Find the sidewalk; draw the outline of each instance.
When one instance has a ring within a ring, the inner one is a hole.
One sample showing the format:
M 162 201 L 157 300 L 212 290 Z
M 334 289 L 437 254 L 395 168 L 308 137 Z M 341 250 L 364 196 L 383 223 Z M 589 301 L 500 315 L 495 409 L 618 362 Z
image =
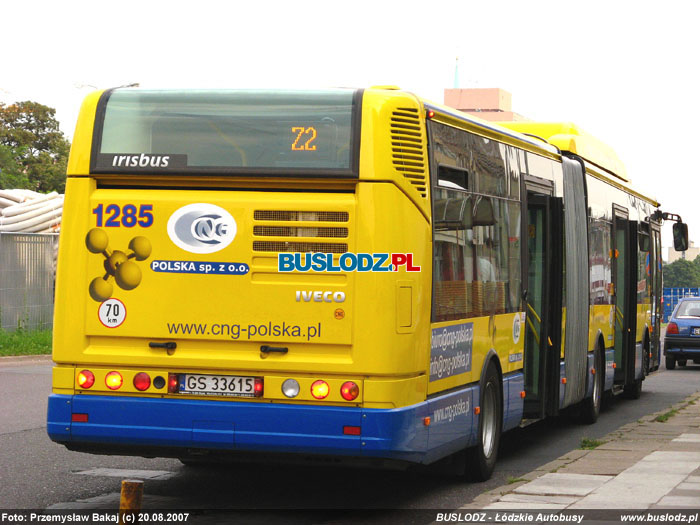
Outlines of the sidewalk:
M 12 356 L 0 356 L 0 367 L 4 366 L 22 366 L 37 363 L 48 363 L 52 361 L 52 354 L 38 354 L 36 355 Z
M 521 509 L 561 510 L 566 509 L 700 509 L 700 391 L 665 411 L 646 416 L 636 422 L 625 425 L 591 444 L 592 450 L 574 450 L 524 476 L 516 481 L 480 495 L 462 509 Z

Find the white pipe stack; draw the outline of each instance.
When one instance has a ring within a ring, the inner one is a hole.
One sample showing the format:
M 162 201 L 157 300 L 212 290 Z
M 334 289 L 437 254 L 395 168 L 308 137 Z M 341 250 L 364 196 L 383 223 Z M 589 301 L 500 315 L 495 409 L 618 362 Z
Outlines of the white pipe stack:
M 54 192 L 47 194 L 41 194 L 27 189 L 15 189 L 13 190 L 0 190 L 0 233 L 45 233 L 58 232 L 60 228 L 64 196 Z

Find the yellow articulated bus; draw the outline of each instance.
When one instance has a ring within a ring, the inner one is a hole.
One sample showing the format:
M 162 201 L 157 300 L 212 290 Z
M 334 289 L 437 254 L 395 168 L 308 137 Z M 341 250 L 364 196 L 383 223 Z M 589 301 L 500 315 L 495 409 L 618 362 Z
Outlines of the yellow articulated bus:
M 660 223 L 666 218 L 655 201 L 632 190 L 616 157 L 608 148 L 569 125 L 514 123 L 505 127 L 487 124 L 391 87 L 307 91 L 114 89 L 89 95 L 82 106 L 70 156 L 59 257 L 54 332 L 53 392 L 49 399 L 48 434 L 70 449 L 97 453 L 176 457 L 186 463 L 220 458 L 279 459 L 335 458 L 386 465 L 428 464 L 465 450 L 470 476 L 486 480 L 493 470 L 502 432 L 577 405 L 587 421 L 595 422 L 605 390 L 639 396 L 643 377 L 658 364 L 660 296 Z M 688 242 L 680 222 L 677 240 Z

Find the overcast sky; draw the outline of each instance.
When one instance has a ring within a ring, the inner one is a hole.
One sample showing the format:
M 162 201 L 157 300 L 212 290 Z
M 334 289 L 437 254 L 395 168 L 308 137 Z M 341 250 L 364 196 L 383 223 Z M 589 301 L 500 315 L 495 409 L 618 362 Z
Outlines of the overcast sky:
M 636 188 L 659 199 L 663 210 L 680 214 L 689 225 L 691 240 L 700 238 L 700 207 L 696 193 L 698 172 L 691 156 L 697 149 L 696 122 L 700 121 L 698 57 L 699 11 L 690 0 L 660 2 L 608 0 L 565 1 L 433 0 L 426 2 L 301 0 L 293 1 L 199 1 L 123 0 L 117 2 L 24 0 L 4 3 L 0 10 L 3 50 L 0 65 L 0 101 L 33 100 L 56 108 L 62 130 L 71 138 L 82 98 L 92 90 L 139 82 L 142 87 L 364 87 L 390 83 L 441 103 L 444 88 L 454 86 L 455 60 L 459 56 L 459 87 L 500 87 L 513 93 L 513 110 L 534 120 L 571 121 L 611 145 L 622 159 Z M 664 229 L 664 246 L 670 245 L 670 223 Z

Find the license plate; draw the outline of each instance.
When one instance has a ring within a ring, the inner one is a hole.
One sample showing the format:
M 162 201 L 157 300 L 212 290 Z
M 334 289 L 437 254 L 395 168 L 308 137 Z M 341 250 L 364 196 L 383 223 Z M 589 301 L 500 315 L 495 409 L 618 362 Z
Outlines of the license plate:
M 695 327 L 693 328 L 692 329 L 692 335 L 697 336 L 695 335 L 700 335 L 700 327 Z
M 179 392 L 183 394 L 206 395 L 226 396 L 251 397 L 255 397 L 255 377 L 216 375 L 185 374 L 180 376 Z

